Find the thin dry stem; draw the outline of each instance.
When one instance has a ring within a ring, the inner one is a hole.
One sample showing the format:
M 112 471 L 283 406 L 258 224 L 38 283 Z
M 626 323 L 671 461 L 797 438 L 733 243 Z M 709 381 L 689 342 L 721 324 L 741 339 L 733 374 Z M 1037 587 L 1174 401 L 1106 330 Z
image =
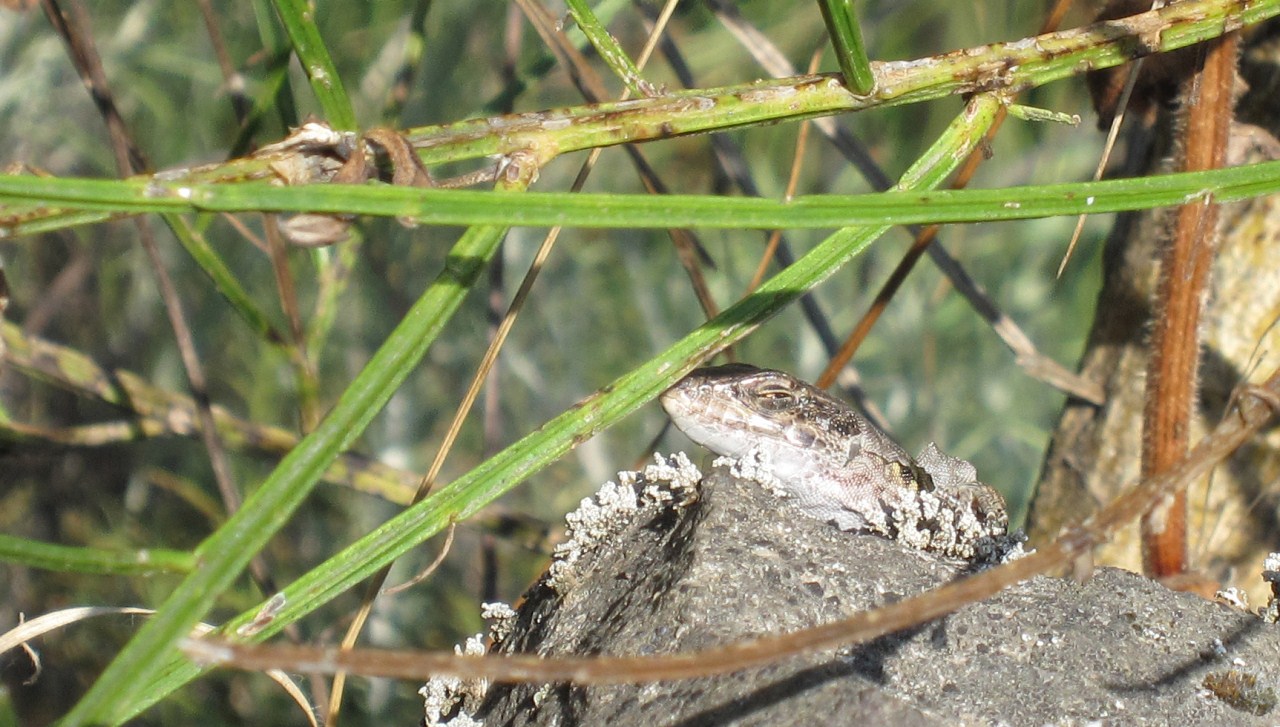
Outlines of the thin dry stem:
M 1157 301 L 1161 314 L 1154 316 L 1151 359 L 1148 367 L 1144 424 L 1142 472 L 1149 475 L 1161 472 L 1180 459 L 1188 446 L 1190 424 L 1197 395 L 1197 373 L 1200 356 L 1199 327 L 1201 310 L 1216 245 L 1219 206 L 1210 198 L 1195 200 L 1178 208 L 1175 230 L 1162 259 Z M 1198 171 L 1222 167 L 1232 115 L 1238 34 L 1232 33 L 1208 43 L 1202 70 L 1183 84 L 1189 101 L 1183 171 Z M 1180 493 L 1161 503 L 1142 520 L 1144 570 L 1153 577 L 1170 577 L 1186 571 L 1186 493 Z
M 1218 464 L 1274 418 L 1280 397 L 1280 373 L 1277 369 L 1261 387 L 1251 387 L 1240 396 L 1214 431 L 1175 467 L 1141 482 L 1095 515 L 1068 528 L 1050 545 L 1031 555 L 886 606 L 859 613 L 847 619 L 791 633 L 772 635 L 696 652 L 654 657 L 567 657 L 545 658 L 531 655 L 466 657 L 451 653 L 378 650 L 342 651 L 332 648 L 244 645 L 223 642 L 189 641 L 183 646 L 189 656 L 200 662 L 257 670 L 268 668 L 327 671 L 346 670 L 370 676 L 417 679 L 446 675 L 467 679 L 484 678 L 508 682 L 602 684 L 697 678 L 732 672 L 866 641 L 892 632 L 922 624 L 993 595 L 1022 580 L 1069 566 L 1168 494 L 1182 489 Z
M 787 185 L 782 200 L 788 203 L 794 198 L 799 182 L 812 123 L 809 119 L 800 123 L 797 135 L 792 163 L 789 173 Z M 762 283 L 770 264 L 774 259 L 782 239 L 783 229 L 776 229 L 771 232 L 757 268 L 746 288 L 744 295 L 751 293 Z M 824 47 L 820 47 L 812 54 L 807 73 L 811 74 L 816 73 L 823 55 Z

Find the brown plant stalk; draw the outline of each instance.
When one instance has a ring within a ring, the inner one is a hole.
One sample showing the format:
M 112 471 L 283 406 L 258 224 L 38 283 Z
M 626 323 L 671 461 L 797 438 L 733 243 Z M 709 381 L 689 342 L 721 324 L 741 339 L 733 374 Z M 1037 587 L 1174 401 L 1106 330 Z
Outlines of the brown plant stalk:
M 1162 473 L 1179 460 L 1188 448 L 1190 425 L 1197 394 L 1197 373 L 1199 358 L 1199 320 L 1216 242 L 1219 205 L 1209 198 L 1195 200 L 1178 208 L 1173 234 L 1162 259 L 1157 305 L 1161 313 L 1155 316 L 1147 378 L 1142 467 L 1144 477 Z M 1222 167 L 1232 113 L 1238 34 L 1231 33 L 1206 44 L 1202 70 L 1184 82 L 1184 97 L 1189 99 L 1182 171 L 1201 171 Z M 1186 495 L 1181 491 L 1160 502 L 1141 520 L 1144 570 L 1151 577 L 1164 578 L 1186 571 Z

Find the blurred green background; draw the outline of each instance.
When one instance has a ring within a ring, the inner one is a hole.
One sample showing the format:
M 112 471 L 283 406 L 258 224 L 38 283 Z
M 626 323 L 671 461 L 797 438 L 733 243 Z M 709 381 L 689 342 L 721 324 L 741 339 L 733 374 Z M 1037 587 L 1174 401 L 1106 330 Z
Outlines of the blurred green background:
M 445 482 L 648 358 L 704 320 L 665 231 L 567 230 L 539 280 L 497 366 L 496 438 L 486 442 L 479 412 L 471 417 L 441 476 Z M 982 478 L 1006 493 L 1019 520 L 1064 395 L 1023 374 L 1006 348 L 930 263 L 923 262 L 854 359 L 867 396 L 883 410 L 897 438 L 912 452 L 930 441 L 976 465 Z M 494 114 L 579 104 L 582 98 L 517 10 L 505 3 L 321 0 L 315 16 L 363 127 L 411 127 Z M 186 498 L 156 485 L 158 470 L 216 498 L 205 450 L 196 440 L 165 438 L 89 449 L 0 440 L 0 532 L 52 542 L 122 549 L 194 547 L 215 525 Z M 127 221 L 0 242 L 0 255 L 12 294 L 7 320 L 169 390 L 186 391 L 186 381 L 149 266 Z M 227 159 L 240 133 L 205 25 L 192 4 L 103 0 L 88 5 L 90 26 L 123 118 L 156 171 Z M 1091 318 L 1105 218 L 1091 220 L 1064 277 L 1054 277 L 1075 219 L 949 227 L 939 239 L 1045 353 L 1072 369 Z M 25 164 L 59 176 L 116 177 L 104 124 L 42 12 L 18 6 L 0 13 L 0 164 Z M 526 532 L 512 538 L 493 519 L 463 524 L 446 564 L 424 585 L 379 603 L 364 643 L 443 649 L 481 628 L 477 607 L 483 598 L 515 599 L 546 563 L 547 544 Z M 330 405 L 439 268 L 456 228 L 403 228 L 393 220 L 359 220 L 355 271 L 318 367 L 323 405 Z M 255 421 L 299 429 L 296 382 L 286 358 L 247 329 L 163 227 L 156 223 L 166 261 L 176 281 L 218 404 Z M 487 342 L 489 303 L 480 291 L 471 295 L 420 368 L 368 430 L 359 451 L 412 472 L 425 472 Z M 873 60 L 908 59 L 1036 33 L 1045 5 L 1011 0 L 873 2 L 860 11 Z M 973 186 L 1010 186 L 1086 179 L 1101 152 L 1082 81 L 1076 79 L 1030 92 L 1021 102 L 1085 116 L 1080 127 L 1007 122 Z M 39 724 L 65 710 L 137 626 L 129 620 L 110 617 L 73 626 L 39 641 L 46 671 L 36 685 L 22 686 L 31 666 L 17 651 L 1 656 L 0 724 Z M 559 530 L 564 513 L 619 470 L 634 467 L 664 426 L 662 412 L 653 406 L 590 441 L 501 500 L 496 512 Z M 285 583 L 396 512 L 395 505 L 342 488 L 322 485 L 266 553 L 277 582 Z M 155 605 L 177 583 L 174 577 L 125 578 L 53 573 L 0 564 L 0 627 L 68 605 Z M 221 672 L 200 680 L 146 715 L 159 725 L 197 717 L 208 723 L 301 723 L 277 687 L 258 676 Z M 955 99 L 840 117 L 892 178 L 902 172 L 962 107 Z M 702 87 L 744 82 L 767 75 L 702 2 L 680 6 L 668 33 Z M 897 228 L 815 292 L 838 337 L 848 333 L 910 240 Z M 15 421 L 61 426 L 114 419 L 118 412 L 9 371 L 0 371 L 0 404 Z M 736 348 L 738 359 L 815 378 L 827 353 L 794 305 Z M 274 23 L 269 6 L 214 1 L 218 28 L 252 98 L 264 97 L 273 62 L 261 31 Z M 717 165 L 707 136 L 653 142 L 643 148 L 673 193 L 738 194 Z M 825 40 L 821 17 L 813 2 L 748 2 L 736 5 L 799 69 Z M 715 265 L 706 275 L 722 307 L 741 295 L 759 260 L 765 234 L 742 229 L 699 234 Z M 730 131 L 763 195 L 778 197 L 785 191 L 799 124 Z M 196 219 L 247 289 L 285 327 L 268 258 L 223 218 Z M 422 716 L 415 685 L 355 679 L 345 717 L 359 725 L 374 715 L 412 725 Z M 870 188 L 816 133 L 806 149 L 798 193 L 856 193 Z M 295 62 L 284 90 L 250 138 L 255 147 L 276 141 L 318 108 Z M 541 230 L 517 229 L 507 239 L 498 291 L 509 298 L 541 238 Z M 639 193 L 644 191 L 621 149 L 606 149 L 587 190 Z M 299 624 L 306 641 L 335 641 L 359 598 L 352 593 Z M 604 2 L 617 13 L 608 28 L 635 54 L 646 30 L 636 4 Z M 536 190 L 566 190 L 584 155 L 574 153 L 543 168 Z M 304 311 L 311 310 L 316 273 L 310 253 L 296 249 L 289 258 Z M 233 452 L 236 481 L 249 490 L 272 469 L 267 457 Z M 424 566 L 440 547 L 433 542 L 395 569 L 393 583 Z M 403 104 L 391 97 L 405 57 L 420 49 Z M 223 618 L 260 600 L 248 583 L 212 617 Z M 679 83 L 659 54 L 645 76 L 675 88 Z M 797 255 L 825 236 L 824 230 L 788 234 Z M 658 449 L 693 448 L 669 432 Z

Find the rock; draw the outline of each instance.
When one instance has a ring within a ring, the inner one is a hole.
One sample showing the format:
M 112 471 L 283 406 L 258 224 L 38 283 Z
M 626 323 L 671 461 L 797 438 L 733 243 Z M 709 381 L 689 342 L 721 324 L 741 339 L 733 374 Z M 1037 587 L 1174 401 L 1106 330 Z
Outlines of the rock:
M 976 724 L 1275 724 L 1275 687 L 1280 674 L 1280 632 L 1255 616 L 1178 592 L 1124 571 L 1102 568 L 1085 584 L 1041 576 L 930 623 L 864 644 L 717 677 L 636 685 L 492 685 L 474 715 L 486 725 L 803 725 L 826 723 L 895 725 Z M 696 500 L 686 487 L 673 496 L 638 495 L 632 517 L 610 536 L 597 536 L 577 553 L 571 574 L 562 570 L 554 586 L 545 578 L 527 594 L 512 631 L 494 650 L 559 655 L 646 655 L 682 652 L 818 625 L 916 594 L 961 576 L 965 566 L 874 536 L 847 533 L 803 515 L 782 499 L 718 466 L 704 481 Z M 662 478 L 640 476 L 638 488 Z

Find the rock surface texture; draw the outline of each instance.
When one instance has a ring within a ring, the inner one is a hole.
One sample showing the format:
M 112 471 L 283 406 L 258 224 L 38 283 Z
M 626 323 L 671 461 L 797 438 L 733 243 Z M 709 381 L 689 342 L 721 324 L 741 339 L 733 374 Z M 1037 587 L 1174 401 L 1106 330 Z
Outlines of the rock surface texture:
M 484 725 L 808 725 L 812 724 L 973 725 L 1177 724 L 1272 725 L 1280 721 L 1274 698 L 1280 675 L 1280 630 L 1253 615 L 1177 592 L 1123 571 L 1102 568 L 1086 583 L 1039 577 L 934 622 L 861 645 L 719 677 L 648 684 L 583 687 L 568 685 L 494 685 L 471 706 Z M 638 497 L 631 517 L 606 518 L 617 528 L 575 554 L 573 567 L 535 585 L 515 617 L 514 630 L 492 650 L 563 654 L 649 655 L 687 651 L 826 623 L 921 592 L 961 576 L 964 566 L 875 536 L 851 534 L 802 515 L 784 500 L 718 466 L 687 498 Z M 466 713 L 451 724 L 474 724 Z

